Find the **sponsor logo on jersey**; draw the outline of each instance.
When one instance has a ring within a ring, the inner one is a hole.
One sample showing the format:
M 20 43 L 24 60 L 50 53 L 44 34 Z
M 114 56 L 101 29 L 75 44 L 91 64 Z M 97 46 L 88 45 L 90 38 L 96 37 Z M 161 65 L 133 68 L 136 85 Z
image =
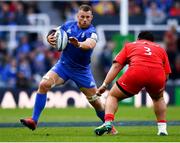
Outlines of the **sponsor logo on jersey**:
M 82 33 L 81 38 L 84 38 L 85 37 L 85 33 Z
M 68 28 L 67 33 L 71 34 L 71 29 L 69 29 Z

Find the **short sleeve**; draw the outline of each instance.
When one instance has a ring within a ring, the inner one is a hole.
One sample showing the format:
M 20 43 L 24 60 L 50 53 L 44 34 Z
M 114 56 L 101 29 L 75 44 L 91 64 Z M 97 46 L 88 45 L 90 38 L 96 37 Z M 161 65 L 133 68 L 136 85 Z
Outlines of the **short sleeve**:
M 117 54 L 113 61 L 113 62 L 117 62 L 121 64 L 122 65 L 128 64 L 127 63 L 127 48 L 125 45 L 122 50 Z
M 98 37 L 96 31 L 94 27 L 91 28 L 86 31 L 86 38 L 90 38 L 95 40 L 97 42 L 98 41 Z

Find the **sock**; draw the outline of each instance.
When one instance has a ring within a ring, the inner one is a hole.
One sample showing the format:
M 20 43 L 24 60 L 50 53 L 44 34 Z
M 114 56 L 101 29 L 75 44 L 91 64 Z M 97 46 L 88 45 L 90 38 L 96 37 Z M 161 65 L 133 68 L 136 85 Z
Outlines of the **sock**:
M 104 122 L 105 122 L 104 118 L 105 114 L 105 111 L 97 111 L 96 109 L 96 115 Z
M 114 121 L 114 114 L 105 114 L 105 122 L 110 122 Z
M 161 123 L 166 123 L 168 121 L 164 120 L 159 120 L 156 122 Z
M 167 129 L 166 131 L 167 125 L 166 120 L 159 120 L 157 123 L 158 128 L 158 132 L 160 132 L 167 133 Z
M 41 113 L 45 106 L 46 102 L 47 95 L 45 94 L 37 93 L 35 102 L 33 114 L 32 119 L 36 122 L 38 122 L 39 117 Z

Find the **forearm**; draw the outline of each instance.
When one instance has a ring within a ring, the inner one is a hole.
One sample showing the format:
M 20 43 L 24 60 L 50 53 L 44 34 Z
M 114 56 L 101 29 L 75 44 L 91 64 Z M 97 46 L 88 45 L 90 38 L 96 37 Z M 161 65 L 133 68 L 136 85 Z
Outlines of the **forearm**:
M 111 67 L 107 75 L 106 76 L 106 77 L 103 83 L 105 86 L 109 86 L 107 85 L 110 84 L 115 78 L 120 71 L 123 67 L 123 66 L 118 63 L 114 63 Z
M 96 42 L 92 39 L 87 39 L 86 41 L 82 42 L 78 42 L 79 49 L 80 48 L 85 50 L 92 49 L 96 46 Z

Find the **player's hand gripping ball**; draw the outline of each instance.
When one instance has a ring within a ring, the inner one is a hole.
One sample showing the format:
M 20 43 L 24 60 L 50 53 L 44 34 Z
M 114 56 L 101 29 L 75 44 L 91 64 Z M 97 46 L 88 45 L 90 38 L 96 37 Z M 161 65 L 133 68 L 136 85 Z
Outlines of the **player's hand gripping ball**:
M 66 48 L 68 41 L 68 37 L 66 32 L 60 28 L 61 29 L 57 29 L 54 36 L 55 36 L 57 40 L 56 41 L 56 47 L 58 51 L 62 51 Z

